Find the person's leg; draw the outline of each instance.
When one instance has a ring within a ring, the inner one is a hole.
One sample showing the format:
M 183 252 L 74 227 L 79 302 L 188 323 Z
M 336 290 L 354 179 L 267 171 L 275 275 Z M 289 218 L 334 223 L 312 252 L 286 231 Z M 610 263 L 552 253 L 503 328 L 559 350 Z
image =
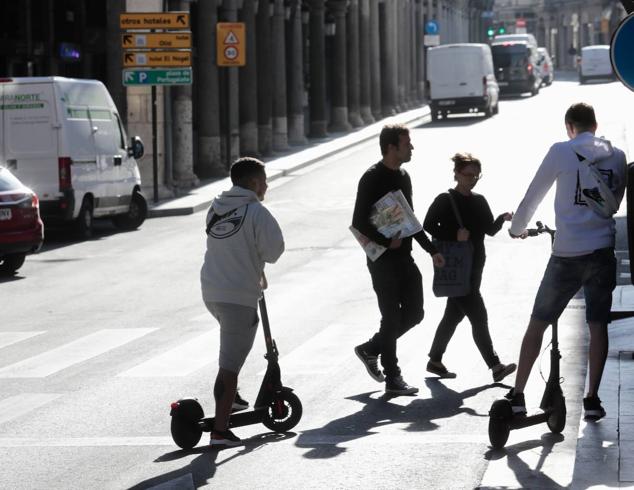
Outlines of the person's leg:
M 422 321 L 424 317 L 424 299 L 422 283 L 422 276 L 412 257 L 404 264 L 403 277 L 399 288 L 400 292 L 400 300 L 401 320 L 398 332 L 398 338 Z
M 539 353 L 542 343 L 544 332 L 550 323 L 531 317 L 522 341 L 514 389 L 514 393 L 523 393 L 533 365 Z
M 434 362 L 440 362 L 448 344 L 456 330 L 457 325 L 461 322 L 465 315 L 460 307 L 456 298 L 448 298 L 443 316 L 437 327 L 430 350 L 429 355 L 430 360 Z
M 231 413 L 237 387 L 238 374 L 225 369 L 219 368 L 218 374 L 214 385 L 215 417 L 213 429 L 217 431 L 227 431 L 229 419 Z
M 588 322 L 590 334 L 590 342 L 588 356 L 589 361 L 588 390 L 587 397 L 597 397 L 602 376 L 608 353 L 608 335 L 607 324 L 599 322 Z

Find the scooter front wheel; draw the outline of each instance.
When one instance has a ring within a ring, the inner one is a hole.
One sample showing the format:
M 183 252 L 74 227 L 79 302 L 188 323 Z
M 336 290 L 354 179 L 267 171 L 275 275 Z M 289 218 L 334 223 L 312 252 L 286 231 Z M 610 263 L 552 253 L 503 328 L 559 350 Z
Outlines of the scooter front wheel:
M 489 413 L 490 418 L 489 421 L 488 432 L 491 445 L 494 449 L 499 449 L 503 448 L 507 441 L 510 433 L 510 422 L 513 416 L 511 406 L 508 400 L 502 399 L 494 402 Z
M 302 405 L 300 399 L 292 391 L 282 391 L 274 396 L 266 407 L 266 413 L 262 422 L 268 429 L 279 433 L 286 432 L 295 427 L 300 420 L 302 415 Z
M 560 395 L 555 398 L 552 410 L 547 420 L 547 425 L 551 432 L 557 434 L 561 433 L 565 429 L 567 410 L 566 411 L 565 399 L 563 396 Z

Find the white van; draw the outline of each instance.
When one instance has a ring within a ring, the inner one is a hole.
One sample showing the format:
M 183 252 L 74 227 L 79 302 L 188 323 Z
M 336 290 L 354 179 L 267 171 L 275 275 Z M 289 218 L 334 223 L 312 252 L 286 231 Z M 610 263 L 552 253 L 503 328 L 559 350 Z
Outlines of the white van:
M 440 117 L 446 118 L 448 114 L 484 112 L 486 117 L 498 113 L 499 88 L 494 74 L 492 57 L 490 48 L 487 44 L 467 43 L 443 45 L 431 48 L 427 52 L 427 85 L 430 103 L 432 121 L 436 121 Z
M 582 85 L 588 80 L 593 78 L 598 79 L 614 79 L 615 77 L 612 67 L 610 57 L 610 45 L 594 45 L 592 46 L 586 46 L 581 49 L 581 58 L 579 64 L 579 81 Z
M 122 229 L 136 229 L 147 217 L 147 203 L 141 192 L 141 181 L 136 159 L 143 155 L 143 143 L 135 136 L 128 147 L 126 134 L 116 107 L 106 88 L 100 81 L 73 79 L 58 77 L 30 77 L 26 78 L 0 78 L 0 164 L 6 166 L 26 185 L 38 193 L 42 218 L 48 223 L 73 222 L 81 236 L 91 236 L 93 218 L 111 217 L 115 225 Z

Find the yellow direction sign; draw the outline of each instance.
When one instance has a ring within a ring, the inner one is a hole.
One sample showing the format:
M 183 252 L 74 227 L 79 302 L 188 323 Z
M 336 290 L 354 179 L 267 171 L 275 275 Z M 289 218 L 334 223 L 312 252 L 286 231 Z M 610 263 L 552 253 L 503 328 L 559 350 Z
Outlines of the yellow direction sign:
M 146 66 L 150 67 L 191 66 L 191 51 L 145 51 L 143 52 L 125 52 L 123 55 L 123 65 L 126 67 L 141 67 Z
M 136 12 L 134 13 L 128 13 L 120 14 L 120 29 L 188 29 L 190 25 L 189 16 L 189 12 Z
M 246 63 L 246 48 L 245 27 L 245 23 L 219 23 L 216 25 L 217 29 L 216 45 L 217 49 L 217 66 L 244 66 Z
M 191 32 L 142 33 L 129 32 L 122 34 L 122 47 L 128 49 L 144 48 L 173 49 L 191 48 L 192 40 Z

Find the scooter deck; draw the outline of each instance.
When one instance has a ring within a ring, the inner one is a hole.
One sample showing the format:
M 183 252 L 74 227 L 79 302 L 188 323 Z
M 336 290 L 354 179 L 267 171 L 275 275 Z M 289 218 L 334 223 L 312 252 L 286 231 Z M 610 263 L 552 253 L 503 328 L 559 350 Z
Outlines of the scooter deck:
M 260 423 L 264 420 L 266 413 L 266 407 L 264 407 L 248 411 L 232 414 L 229 419 L 229 428 L 239 427 L 254 424 Z M 215 417 L 207 417 L 200 420 L 198 423 L 201 428 L 204 432 L 212 432 L 214 425 Z
M 552 412 L 551 410 L 527 416 L 514 416 L 509 423 L 509 426 L 511 430 L 519 429 L 543 423 L 547 421 L 550 416 Z

